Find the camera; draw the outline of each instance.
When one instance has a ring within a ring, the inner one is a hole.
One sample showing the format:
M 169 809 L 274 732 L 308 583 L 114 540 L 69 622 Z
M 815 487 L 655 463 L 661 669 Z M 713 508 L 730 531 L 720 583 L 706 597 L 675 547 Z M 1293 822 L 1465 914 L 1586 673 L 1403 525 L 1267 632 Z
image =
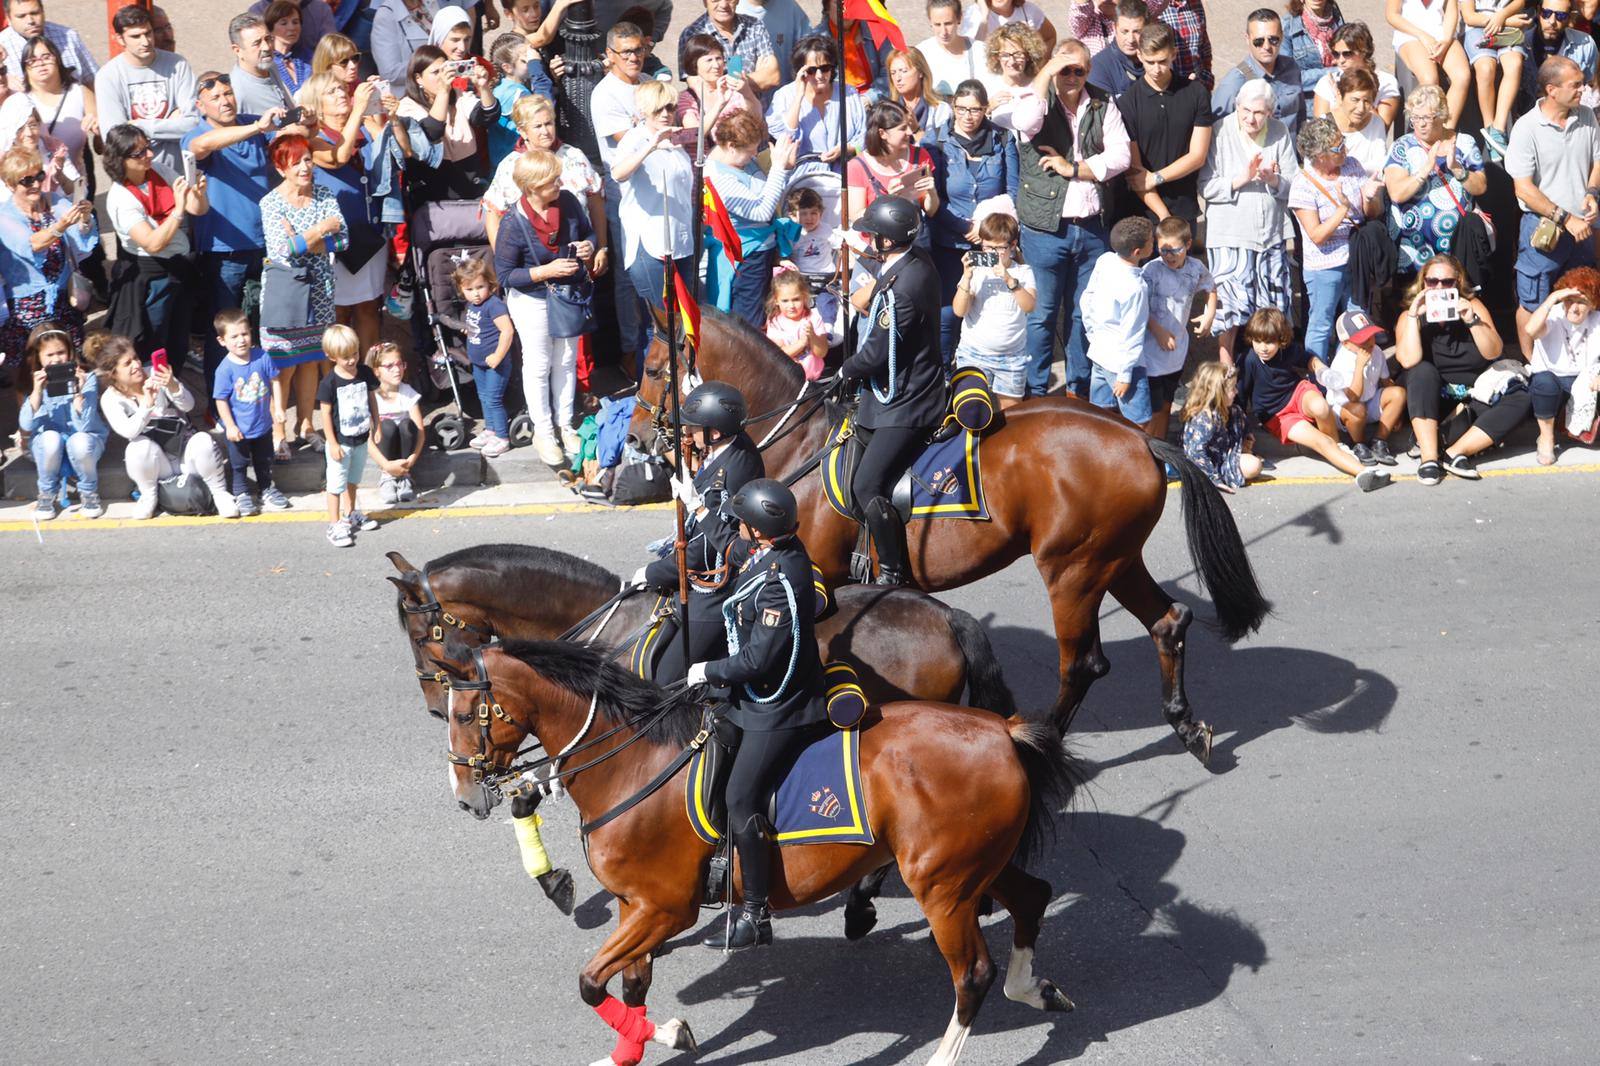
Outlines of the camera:
M 1431 289 L 1426 292 L 1424 298 L 1424 319 L 1431 323 L 1453 322 L 1460 319 L 1460 294 L 1454 287 L 1444 289 Z
M 974 268 L 993 267 L 999 264 L 999 253 L 995 251 L 975 250 L 968 253 L 968 260 Z
M 47 397 L 73 396 L 78 390 L 76 375 L 76 367 L 70 362 L 53 364 L 45 368 L 46 378 L 44 392 Z
M 444 68 L 444 73 L 447 78 L 454 79 L 468 77 L 476 64 L 471 58 L 459 60 L 446 60 Z
M 292 125 L 298 125 L 304 122 L 306 118 L 306 113 L 303 107 L 296 106 L 287 110 L 283 116 L 274 124 L 274 128 L 280 129 Z

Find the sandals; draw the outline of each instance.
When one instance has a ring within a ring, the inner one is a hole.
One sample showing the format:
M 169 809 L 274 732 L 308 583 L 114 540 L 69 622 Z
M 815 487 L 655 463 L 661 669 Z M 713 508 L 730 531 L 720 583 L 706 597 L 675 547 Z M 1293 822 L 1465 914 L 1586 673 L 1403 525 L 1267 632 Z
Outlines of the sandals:
M 274 449 L 274 461 L 281 463 L 289 462 L 291 458 L 291 453 L 288 440 L 284 438 L 280 438 L 275 442 Z
M 1524 31 L 1514 27 L 1508 27 L 1485 39 L 1485 45 L 1494 48 L 1506 48 L 1522 44 L 1525 39 Z

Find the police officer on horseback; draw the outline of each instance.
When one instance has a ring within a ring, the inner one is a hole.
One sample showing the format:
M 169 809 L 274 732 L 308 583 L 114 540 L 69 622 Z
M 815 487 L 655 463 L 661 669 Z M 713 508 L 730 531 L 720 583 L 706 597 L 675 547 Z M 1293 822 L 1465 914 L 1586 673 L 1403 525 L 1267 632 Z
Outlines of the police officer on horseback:
M 681 409 L 685 469 L 692 472 L 690 483 L 673 485 L 687 512 L 685 530 L 689 588 L 688 613 L 690 650 L 685 660 L 682 639 L 667 640 L 654 673 L 655 682 L 662 685 L 682 678 L 688 664 L 722 654 L 726 639 L 721 607 L 728 594 L 726 553 L 738 534 L 738 525 L 726 512 L 725 502 L 752 480 L 764 476 L 764 464 L 759 451 L 743 429 L 747 408 L 741 392 L 724 382 L 708 381 L 695 388 L 683 401 Z M 675 555 L 669 549 L 665 556 L 641 567 L 633 576 L 633 584 L 675 595 L 680 583 Z
M 826 681 L 813 630 L 812 563 L 797 535 L 798 517 L 795 496 L 779 481 L 764 478 L 751 481 L 732 497 L 727 509 L 743 527 L 744 538 L 730 548 L 739 568 L 721 612 L 725 619 L 729 656 L 715 661 L 694 663 L 686 675 L 690 685 L 707 684 L 731 690 L 729 718 L 743 734 L 725 788 L 729 832 L 739 859 L 744 906 L 733 922 L 725 944 L 718 937 L 711 946 L 737 949 L 770 943 L 769 876 L 772 841 L 766 821 L 766 800 L 805 745 L 815 738 L 811 727 L 824 721 L 823 695 Z
M 843 378 L 865 383 L 854 423 L 867 442 L 852 481 L 852 498 L 871 535 L 879 557 L 878 584 L 906 584 L 910 575 L 904 521 L 891 502 L 893 486 L 943 419 L 946 408 L 946 370 L 939 344 L 941 303 L 939 277 L 927 253 L 913 245 L 921 225 L 921 211 L 907 199 L 885 195 L 874 200 L 855 227 L 872 241 L 869 256 L 881 262 L 871 293 L 859 347 L 842 365 Z

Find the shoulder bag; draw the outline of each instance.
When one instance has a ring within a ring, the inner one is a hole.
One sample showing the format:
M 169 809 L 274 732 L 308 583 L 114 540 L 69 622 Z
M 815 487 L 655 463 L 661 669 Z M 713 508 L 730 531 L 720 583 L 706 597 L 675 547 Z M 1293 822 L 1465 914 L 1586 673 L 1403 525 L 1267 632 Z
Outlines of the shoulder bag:
M 592 333 L 598 326 L 593 312 L 593 283 L 586 266 L 580 260 L 579 271 L 565 279 L 543 283 L 546 307 L 547 328 L 550 336 L 557 338 L 573 338 Z M 513 205 L 512 212 L 519 221 L 531 248 L 541 243 L 531 224 L 519 208 Z

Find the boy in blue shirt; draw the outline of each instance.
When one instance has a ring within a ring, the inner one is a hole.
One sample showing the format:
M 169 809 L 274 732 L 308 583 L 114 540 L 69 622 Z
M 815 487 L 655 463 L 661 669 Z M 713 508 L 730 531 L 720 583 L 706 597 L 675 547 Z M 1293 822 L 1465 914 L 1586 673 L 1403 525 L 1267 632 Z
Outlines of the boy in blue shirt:
M 253 464 L 262 504 L 271 511 L 289 510 L 290 503 L 272 480 L 273 443 L 272 432 L 274 416 L 281 421 L 283 412 L 274 410 L 271 381 L 279 372 L 264 350 L 253 346 L 248 316 L 240 309 L 223 309 L 213 318 L 218 343 L 226 354 L 215 375 L 213 395 L 219 419 L 225 428 L 232 489 L 241 517 L 258 515 L 261 509 L 250 494 L 245 467 Z

